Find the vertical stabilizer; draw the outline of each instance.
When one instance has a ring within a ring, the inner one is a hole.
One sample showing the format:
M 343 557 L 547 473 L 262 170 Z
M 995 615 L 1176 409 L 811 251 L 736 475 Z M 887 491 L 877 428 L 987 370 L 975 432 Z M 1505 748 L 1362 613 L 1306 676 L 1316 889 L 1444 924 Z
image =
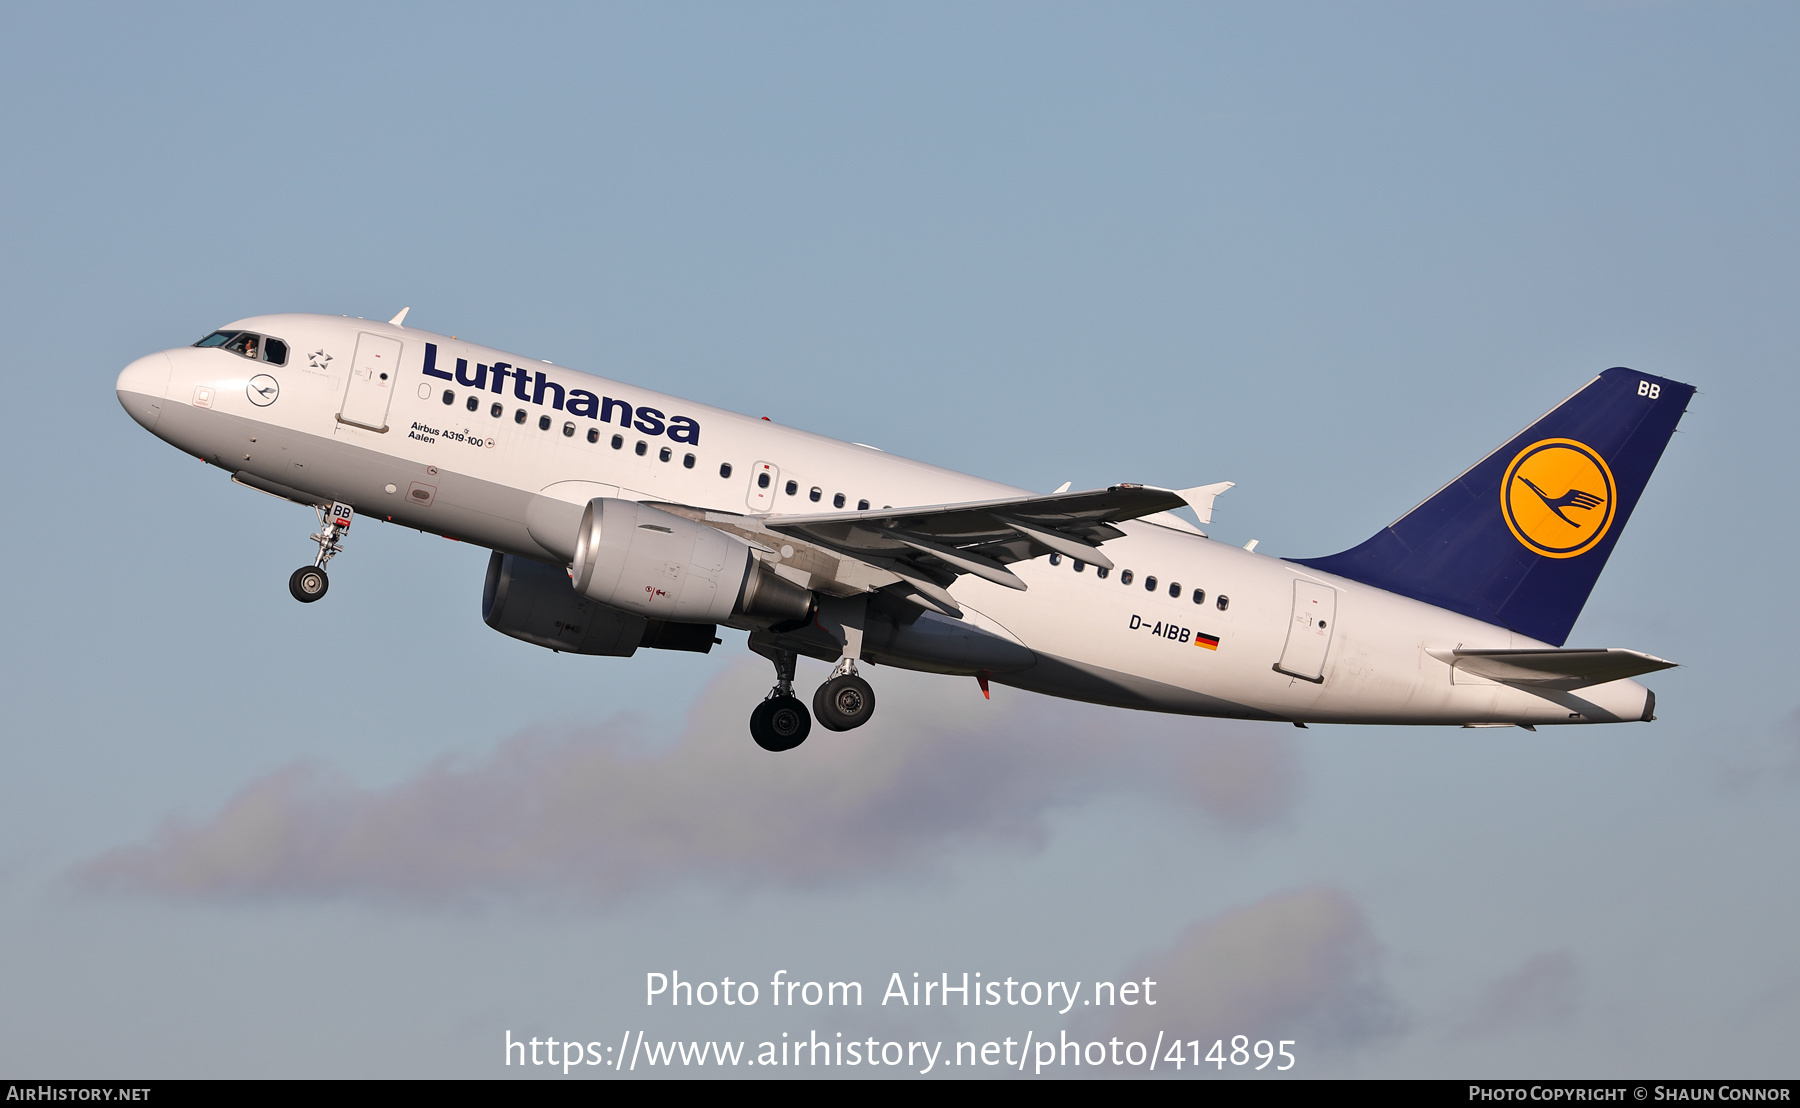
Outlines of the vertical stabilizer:
M 1480 619 L 1558 646 L 1564 643 L 1694 392 L 1694 386 L 1613 367 L 1408 513 L 1360 545 L 1335 555 L 1293 561 Z

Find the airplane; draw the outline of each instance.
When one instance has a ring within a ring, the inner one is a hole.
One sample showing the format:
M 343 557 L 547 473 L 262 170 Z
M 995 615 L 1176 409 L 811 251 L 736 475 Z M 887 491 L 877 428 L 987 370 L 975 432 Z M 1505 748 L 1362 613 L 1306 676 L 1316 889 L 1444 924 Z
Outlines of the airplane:
M 120 372 L 116 392 L 127 414 L 155 436 L 228 472 L 235 483 L 316 509 L 316 556 L 288 581 L 295 600 L 318 602 L 355 516 L 370 517 L 490 548 L 481 617 L 500 633 L 554 651 L 629 658 L 638 648 L 710 652 L 721 624 L 748 632 L 748 647 L 774 664 L 776 683 L 750 716 L 752 738 L 770 752 L 798 748 L 817 722 L 847 732 L 872 718 L 876 698 L 858 663 L 975 678 L 1045 695 L 1165 713 L 1283 722 L 1518 727 L 1652 721 L 1656 699 L 1636 678 L 1676 664 L 1636 650 L 1563 646 L 1694 392 L 1693 385 L 1612 367 L 1365 542 L 1329 557 L 1277 558 L 1213 539 L 1174 511 L 1186 505 L 1204 525 L 1229 481 L 1175 490 L 1140 483 L 1040 494 L 405 325 L 406 308 L 386 323 L 307 313 L 238 319 L 188 346 L 139 357 Z M 808 709 L 794 690 L 799 655 L 834 664 Z

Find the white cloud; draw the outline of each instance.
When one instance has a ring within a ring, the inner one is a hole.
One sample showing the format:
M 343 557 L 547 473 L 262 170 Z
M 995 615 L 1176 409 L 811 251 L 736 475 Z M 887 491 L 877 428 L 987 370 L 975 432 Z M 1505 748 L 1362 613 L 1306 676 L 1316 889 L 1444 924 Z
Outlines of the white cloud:
M 1566 1021 L 1573 1014 L 1578 976 L 1575 960 L 1568 952 L 1558 951 L 1539 954 L 1525 961 L 1520 967 L 1490 984 L 1476 1004 L 1472 1013 L 1455 1031 L 1457 1037 L 1476 1037 L 1503 1033 Z
M 213 898 L 293 897 L 441 901 L 524 892 L 592 899 L 647 885 L 699 880 L 726 886 L 814 886 L 855 881 L 928 864 L 959 844 L 1041 844 L 1051 810 L 1100 792 L 1130 790 L 1190 806 L 1221 826 L 1248 830 L 1282 818 L 1292 800 L 1295 774 L 1292 740 L 1283 727 L 1151 715 L 1066 703 L 996 689 L 996 703 L 981 701 L 973 682 L 878 670 L 881 709 L 873 723 L 848 735 L 819 730 L 796 751 L 770 755 L 751 744 L 744 719 L 768 687 L 767 669 L 747 664 L 730 671 L 702 694 L 677 741 L 653 748 L 625 723 L 521 734 L 473 766 L 441 764 L 390 789 L 362 789 L 320 765 L 296 764 L 250 784 L 205 823 L 170 822 L 143 844 L 118 848 L 77 869 L 76 877 L 89 886 Z
M 1359 907 L 1346 893 L 1324 885 L 1281 893 L 1189 927 L 1170 949 L 1135 966 L 1129 977 L 1157 981 L 1158 1005 L 1124 1009 L 1113 1028 L 1119 1035 L 1150 1041 L 1161 1031 L 1204 1044 L 1245 1034 L 1250 1041 L 1290 1039 L 1305 1043 L 1308 1050 L 1350 1048 L 1385 1038 L 1401 1029 L 1400 1012 L 1381 974 L 1380 949 Z

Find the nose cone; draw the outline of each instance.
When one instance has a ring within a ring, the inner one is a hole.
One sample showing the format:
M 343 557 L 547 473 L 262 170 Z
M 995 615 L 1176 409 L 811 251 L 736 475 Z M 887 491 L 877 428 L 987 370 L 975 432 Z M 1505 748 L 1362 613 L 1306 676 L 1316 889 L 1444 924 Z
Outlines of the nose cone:
M 124 368 L 118 377 L 116 391 L 121 404 L 132 418 L 149 430 L 154 431 L 171 375 L 172 365 L 166 353 L 157 353 L 136 360 Z

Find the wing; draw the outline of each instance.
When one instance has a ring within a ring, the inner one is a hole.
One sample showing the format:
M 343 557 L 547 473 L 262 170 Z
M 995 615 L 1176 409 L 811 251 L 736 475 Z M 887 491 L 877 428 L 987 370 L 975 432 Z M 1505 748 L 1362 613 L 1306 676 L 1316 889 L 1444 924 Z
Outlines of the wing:
M 1638 652 L 1624 649 L 1528 649 L 1480 649 L 1432 650 L 1431 654 L 1455 668 L 1474 675 L 1509 684 L 1569 691 L 1674 667 L 1676 663 Z
M 1185 490 L 1170 490 L 1125 483 L 1104 489 L 963 503 L 857 512 L 763 517 L 763 527 L 890 573 L 900 582 L 893 588 L 920 605 L 955 616 L 962 615 L 946 587 L 962 574 L 972 574 L 1007 587 L 1024 590 L 1027 585 L 1007 568 L 1008 564 L 1056 553 L 1111 569 L 1112 563 L 1098 546 L 1124 534 L 1114 524 L 1192 505 L 1203 521 L 1209 520 L 1212 498 L 1231 486 L 1229 482 Z

